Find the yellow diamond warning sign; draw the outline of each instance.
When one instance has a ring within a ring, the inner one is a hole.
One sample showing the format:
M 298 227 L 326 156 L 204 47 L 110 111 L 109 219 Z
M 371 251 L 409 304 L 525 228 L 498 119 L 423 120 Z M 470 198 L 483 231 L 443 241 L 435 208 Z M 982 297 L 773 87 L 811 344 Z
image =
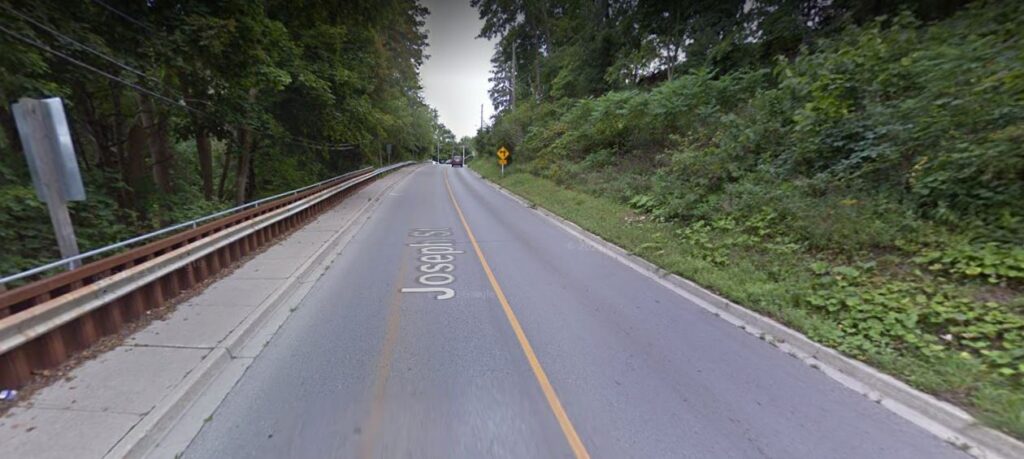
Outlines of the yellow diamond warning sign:
M 497 154 L 498 158 L 504 161 L 507 159 L 510 153 L 509 152 L 505 147 L 501 147 L 498 151 Z

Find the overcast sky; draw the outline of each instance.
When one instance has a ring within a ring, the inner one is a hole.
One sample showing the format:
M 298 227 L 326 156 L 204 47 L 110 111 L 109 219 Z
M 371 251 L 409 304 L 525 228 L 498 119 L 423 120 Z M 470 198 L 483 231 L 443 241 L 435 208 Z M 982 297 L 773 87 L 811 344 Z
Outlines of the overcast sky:
M 438 110 L 441 121 L 459 137 L 475 135 L 480 123 L 480 106 L 484 104 L 484 121 L 488 120 L 493 110 L 487 92 L 489 87 L 490 63 L 494 45 L 492 41 L 474 38 L 479 34 L 482 23 L 479 19 L 477 11 L 469 5 L 469 0 L 421 0 L 431 13 L 425 21 L 429 36 L 427 53 L 430 57 L 420 69 L 426 102 Z

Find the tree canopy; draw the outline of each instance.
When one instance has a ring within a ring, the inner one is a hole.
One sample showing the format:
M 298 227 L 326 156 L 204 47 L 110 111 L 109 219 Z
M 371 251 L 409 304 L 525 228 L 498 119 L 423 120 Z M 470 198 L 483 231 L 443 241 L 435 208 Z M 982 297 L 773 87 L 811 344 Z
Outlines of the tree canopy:
M 844 26 L 862 24 L 882 15 L 893 15 L 908 9 L 925 21 L 946 18 L 965 4 L 967 0 L 902 0 L 896 1 L 814 0 L 471 0 L 484 23 L 479 36 L 498 40 L 494 60 L 491 96 L 495 108 L 499 110 L 513 106 L 513 95 L 518 98 L 552 99 L 599 95 L 609 90 L 673 79 L 674 74 L 703 66 L 711 66 L 721 73 L 753 66 L 772 65 L 775 56 L 793 56 L 814 38 L 832 34 Z
M 494 160 L 477 163 L 482 174 L 635 254 L 798 329 L 812 339 L 870 363 L 940 397 L 956 401 L 993 426 L 1024 439 L 1024 237 L 1024 7 L 1024 2 L 932 0 L 869 1 L 851 0 L 590 0 L 475 0 L 485 24 L 480 34 L 498 39 L 491 96 L 498 114 L 473 140 L 480 151 L 512 150 L 512 161 L 502 177 Z
M 359 0 L 342 2 L 318 0 L 160 0 L 143 2 L 124 0 L 54 0 L 45 2 L 14 0 L 0 5 L 0 96 L 11 103 L 22 97 L 63 97 L 90 199 L 73 207 L 75 220 L 99 219 L 101 230 L 81 223 L 80 237 L 86 247 L 256 197 L 295 187 L 368 164 L 376 164 L 386 143 L 393 145 L 392 160 L 423 157 L 433 150 L 443 129 L 436 114 L 422 99 L 418 70 L 426 57 L 424 19 L 429 12 L 415 0 Z M 0 241 L 23 240 L 25 248 L 0 262 L 4 272 L 55 256 L 42 206 L 31 197 L 27 170 L 10 108 L 0 106 L 0 219 L 24 222 L 16 227 L 0 229 Z

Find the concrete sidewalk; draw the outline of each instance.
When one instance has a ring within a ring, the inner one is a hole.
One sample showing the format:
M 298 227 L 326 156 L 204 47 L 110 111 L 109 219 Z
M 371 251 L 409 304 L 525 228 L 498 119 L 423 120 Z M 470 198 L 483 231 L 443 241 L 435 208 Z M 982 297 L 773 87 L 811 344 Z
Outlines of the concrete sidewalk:
M 176 308 L 163 320 L 157 321 L 127 339 L 123 344 L 74 369 L 66 378 L 37 392 L 0 419 L 0 456 L 16 458 L 99 458 L 143 455 L 164 438 L 181 443 L 192 439 L 188 432 L 200 426 L 179 426 L 178 418 L 195 403 L 220 403 L 202 395 L 205 389 L 215 384 L 233 384 L 290 313 L 289 305 L 297 303 L 366 218 L 384 193 L 410 173 L 414 166 L 391 173 L 351 195 L 336 206 Z

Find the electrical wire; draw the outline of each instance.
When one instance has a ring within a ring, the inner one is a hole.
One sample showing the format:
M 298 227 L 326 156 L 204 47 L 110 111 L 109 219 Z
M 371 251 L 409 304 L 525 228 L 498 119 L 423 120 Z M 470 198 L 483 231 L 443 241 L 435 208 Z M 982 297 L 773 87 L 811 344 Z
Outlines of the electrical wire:
M 211 116 L 207 113 L 187 105 L 181 101 L 172 99 L 164 95 L 126 80 L 75 58 L 52 48 L 45 44 L 0 25 L 1 31 L 25 43 L 47 52 L 85 69 L 103 76 L 111 80 L 153 97 L 174 107 L 183 109 L 207 117 Z M 135 74 L 159 83 L 159 80 L 118 61 L 96 50 L 63 35 L 12 9 L 8 6 L 0 4 L 5 10 L 34 24 L 60 38 L 67 40 L 101 58 Z M 284 135 L 268 131 L 249 125 L 249 130 L 278 138 L 286 142 L 311 148 L 323 148 L 331 150 L 349 150 L 357 147 L 353 144 L 329 144 L 312 141 L 288 135 Z M 208 101 L 199 101 L 211 105 Z
M 12 14 L 41 28 L 65 41 L 69 42 L 84 50 L 105 60 L 123 69 L 154 82 L 161 83 L 159 80 L 114 59 L 94 49 L 63 34 L 16 10 L 5 4 L 0 4 L 0 7 Z
M 205 113 L 174 100 L 156 92 L 135 84 L 81 61 L 61 52 L 49 47 L 45 44 L 32 39 L 0 25 L 0 32 L 3 32 L 23 42 L 59 57 L 67 61 L 134 89 L 175 106 L 201 114 Z
M 106 3 L 100 0 L 93 0 L 93 2 L 128 21 L 146 30 L 152 32 L 156 30 L 153 27 L 140 21 L 135 19 L 129 15 L 120 11 Z
M 296 144 L 311 147 L 327 148 L 337 150 L 348 150 L 356 148 L 357 145 L 348 143 L 340 144 L 324 144 L 290 136 L 287 141 Z M 100 0 L 92 0 L 97 4 L 130 22 L 151 32 L 156 31 L 153 27 L 119 10 Z M 261 133 L 279 138 L 283 135 L 261 130 L 251 125 L 248 127 L 255 132 Z M 213 105 L 207 101 L 196 100 L 211 106 Z

